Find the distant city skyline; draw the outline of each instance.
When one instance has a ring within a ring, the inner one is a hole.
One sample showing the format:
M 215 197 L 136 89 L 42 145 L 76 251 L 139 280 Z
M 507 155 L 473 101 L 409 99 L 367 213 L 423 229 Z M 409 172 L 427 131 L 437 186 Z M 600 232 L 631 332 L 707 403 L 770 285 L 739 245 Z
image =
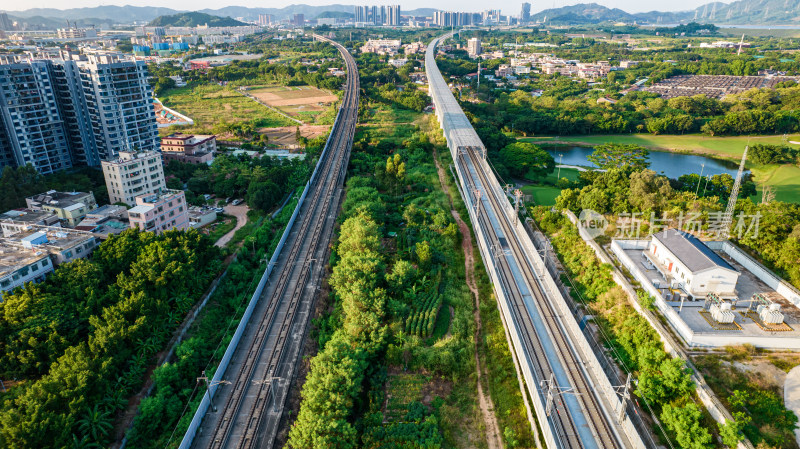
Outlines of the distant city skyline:
M 281 8 L 294 4 L 306 4 L 314 6 L 321 6 L 333 4 L 373 5 L 375 0 L 334 1 L 328 0 L 309 0 L 297 1 L 287 0 L 286 2 L 265 4 L 262 0 L 232 0 L 222 3 L 217 0 L 174 0 L 167 4 L 160 0 L 104 0 L 100 3 L 96 0 L 73 0 L 68 3 L 69 8 L 79 8 L 114 5 L 119 6 L 151 6 L 166 7 L 179 10 L 217 9 L 228 6 L 241 6 L 253 8 Z M 589 0 L 579 1 L 571 0 L 535 1 L 531 2 L 531 14 L 535 14 L 545 9 L 567 6 L 582 3 L 597 3 L 610 8 L 617 8 L 633 13 L 657 10 L 662 11 L 686 11 L 708 3 L 712 0 L 675 0 L 665 4 L 655 5 L 649 2 L 642 2 L 638 0 Z M 423 0 L 411 0 L 400 3 L 401 10 L 406 11 L 421 8 L 435 8 L 445 10 L 468 11 L 478 11 L 501 8 L 503 15 L 519 16 L 522 1 L 510 0 L 503 0 L 490 6 L 485 3 L 474 0 L 441 0 L 434 3 Z M 23 9 L 42 8 L 66 9 L 63 0 L 29 0 Z M 12 14 L 19 10 L 18 3 L 13 3 L 9 0 L 0 0 L 0 11 L 7 11 Z M 731 0 L 722 2 L 731 4 Z

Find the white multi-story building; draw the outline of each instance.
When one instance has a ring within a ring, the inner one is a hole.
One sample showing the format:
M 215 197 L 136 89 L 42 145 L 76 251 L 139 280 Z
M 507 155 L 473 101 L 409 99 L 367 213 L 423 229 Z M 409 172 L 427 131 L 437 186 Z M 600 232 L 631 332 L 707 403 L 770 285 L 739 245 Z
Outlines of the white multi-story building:
M 171 229 L 186 230 L 190 225 L 189 214 L 184 192 L 180 190 L 171 190 L 165 189 L 155 193 L 136 197 L 136 206 L 128 210 L 128 215 L 131 227 L 143 231 L 154 232 L 158 234 Z
M 135 205 L 137 196 L 153 194 L 166 187 L 161 154 L 154 151 L 139 152 L 121 151 L 116 159 L 101 162 L 111 204 L 124 203 L 128 205 Z
M 482 52 L 481 41 L 477 38 L 472 38 L 468 40 L 468 53 L 470 57 L 475 57 L 479 56 Z

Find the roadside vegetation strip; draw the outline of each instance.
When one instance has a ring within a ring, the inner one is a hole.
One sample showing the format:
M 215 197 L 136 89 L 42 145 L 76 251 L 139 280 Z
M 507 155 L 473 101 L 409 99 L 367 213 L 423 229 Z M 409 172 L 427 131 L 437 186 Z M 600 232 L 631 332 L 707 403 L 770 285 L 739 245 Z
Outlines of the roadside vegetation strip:
M 469 216 L 451 172 L 451 176 L 445 175 L 443 189 L 445 189 L 453 204 L 453 213 L 459 223 L 464 241 L 463 245 L 467 266 L 467 281 L 475 298 L 476 348 L 477 366 L 484 371 L 479 373 L 478 382 L 485 382 L 485 390 L 481 387 L 479 394 L 488 394 L 490 398 L 487 402 L 492 408 L 487 412 L 493 414 L 502 444 L 508 448 L 537 446 L 530 424 L 534 419 L 527 408 L 519 375 L 511 354 L 497 303 L 488 277 L 475 242 L 472 238 L 472 227 L 468 224 Z M 439 165 L 449 165 L 453 162 L 445 146 L 438 157 Z M 434 128 L 438 130 L 438 123 L 431 122 Z M 487 432 L 492 425 L 487 424 Z M 467 222 L 463 221 L 461 217 L 466 217 Z M 471 249 L 466 250 L 467 243 Z M 472 255 L 471 261 L 467 256 Z
M 236 260 L 228 267 L 228 275 L 220 284 L 202 313 L 196 320 L 177 349 L 173 360 L 155 369 L 152 375 L 154 385 L 151 396 L 142 400 L 132 428 L 127 436 L 129 447 L 158 449 L 177 447 L 203 396 L 206 386 L 198 383 L 197 378 L 203 376 L 212 378 L 219 362 L 256 287 L 265 267 L 265 262 L 273 252 L 294 208 L 286 207 L 275 219 L 265 219 L 257 227 L 254 222 L 247 243 L 240 248 Z
M 562 214 L 542 207 L 535 207 L 530 210 L 540 228 L 548 235 L 559 258 L 572 281 L 571 293 L 576 301 L 583 304 L 594 317 L 595 322 L 611 340 L 605 342 L 612 351 L 613 356 L 625 371 L 632 373 L 638 381 L 634 393 L 645 406 L 667 429 L 671 443 L 685 449 L 695 449 L 717 447 L 715 435 L 720 435 L 726 446 L 734 447 L 740 439 L 744 421 L 730 422 L 718 427 L 697 403 L 695 387 L 683 360 L 669 356 L 655 331 L 627 302 L 627 293 L 613 281 L 610 266 L 601 264 L 591 249 L 583 242 L 575 226 Z

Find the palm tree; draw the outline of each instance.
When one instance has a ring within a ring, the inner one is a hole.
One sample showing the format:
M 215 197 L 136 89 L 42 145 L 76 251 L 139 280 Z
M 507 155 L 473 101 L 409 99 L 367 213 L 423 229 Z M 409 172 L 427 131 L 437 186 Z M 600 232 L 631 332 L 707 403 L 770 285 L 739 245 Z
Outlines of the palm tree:
M 97 443 L 89 441 L 87 436 L 85 435 L 79 440 L 75 434 L 72 434 L 72 440 L 71 449 L 98 449 L 102 447 Z
M 83 436 L 82 442 L 89 435 L 94 442 L 104 441 L 107 438 L 113 426 L 110 414 L 109 412 L 95 404 L 93 408 L 86 406 L 82 417 L 78 422 L 78 428 Z

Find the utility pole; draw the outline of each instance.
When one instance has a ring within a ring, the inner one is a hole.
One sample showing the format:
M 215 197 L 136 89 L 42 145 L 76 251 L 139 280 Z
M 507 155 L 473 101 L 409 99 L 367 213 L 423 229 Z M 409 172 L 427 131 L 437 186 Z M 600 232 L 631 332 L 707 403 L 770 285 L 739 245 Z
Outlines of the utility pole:
M 703 176 L 704 167 L 704 163 L 702 163 L 701 166 L 701 171 L 700 176 L 698 180 L 698 183 L 694 197 L 695 201 L 697 198 L 697 194 L 699 191 L 699 186 L 702 180 Z
M 559 162 L 558 169 L 557 180 L 561 179 L 560 178 L 560 171 L 563 159 L 563 154 L 561 153 L 559 153 Z

